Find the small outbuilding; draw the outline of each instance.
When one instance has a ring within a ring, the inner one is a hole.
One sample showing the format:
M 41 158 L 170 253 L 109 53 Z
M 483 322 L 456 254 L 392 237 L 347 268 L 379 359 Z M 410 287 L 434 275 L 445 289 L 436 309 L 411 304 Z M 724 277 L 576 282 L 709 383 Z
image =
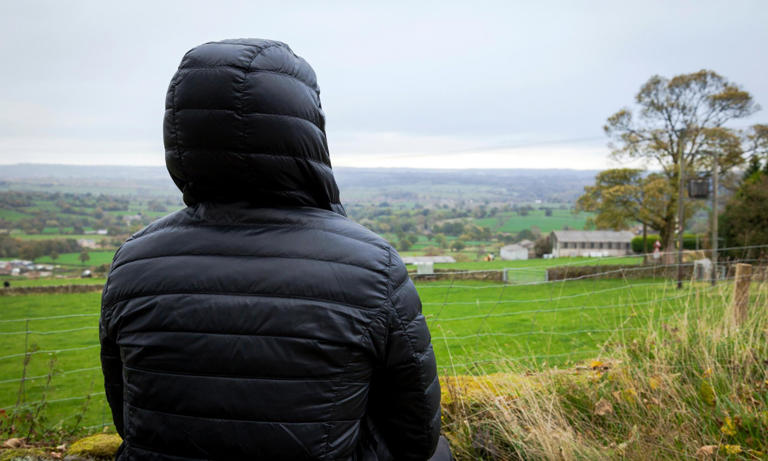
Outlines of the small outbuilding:
M 517 244 L 527 249 L 528 251 L 528 259 L 531 259 L 536 257 L 535 248 L 535 244 L 532 240 L 524 239 L 519 242 L 517 242 Z
M 523 246 L 519 244 L 513 244 L 502 247 L 500 251 L 500 255 L 502 260 L 527 260 L 529 256 L 529 250 Z

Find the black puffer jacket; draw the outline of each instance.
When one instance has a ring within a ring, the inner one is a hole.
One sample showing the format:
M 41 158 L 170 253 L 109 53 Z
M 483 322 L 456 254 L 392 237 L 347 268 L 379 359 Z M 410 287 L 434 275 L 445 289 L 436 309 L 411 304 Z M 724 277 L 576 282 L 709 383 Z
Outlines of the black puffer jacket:
M 117 429 L 124 439 L 119 460 L 243 459 L 286 460 L 328 460 L 427 459 L 434 450 L 440 428 L 439 391 L 435 360 L 418 296 L 397 253 L 386 241 L 345 217 L 330 164 L 317 85 L 312 68 L 282 43 L 259 40 L 233 40 L 202 45 L 186 53 L 168 91 L 164 128 L 167 167 L 189 206 L 152 224 L 129 239 L 116 254 L 103 296 L 100 333 L 106 389 Z

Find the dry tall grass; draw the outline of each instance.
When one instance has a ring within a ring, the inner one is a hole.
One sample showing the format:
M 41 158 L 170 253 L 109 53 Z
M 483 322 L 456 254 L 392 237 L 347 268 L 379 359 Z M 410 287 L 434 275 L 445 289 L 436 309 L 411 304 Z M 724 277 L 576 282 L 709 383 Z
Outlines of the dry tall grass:
M 689 289 L 690 297 L 687 310 L 671 319 L 650 321 L 647 335 L 633 339 L 615 338 L 595 360 L 573 369 L 526 369 L 519 365 L 509 365 L 507 372 L 481 376 L 449 376 L 443 379 L 443 428 L 459 460 L 574 459 L 768 459 L 768 284 L 753 282 L 750 313 L 746 322 L 738 326 L 733 322 L 729 308 L 732 284 L 723 284 L 714 296 L 703 296 L 695 286 Z

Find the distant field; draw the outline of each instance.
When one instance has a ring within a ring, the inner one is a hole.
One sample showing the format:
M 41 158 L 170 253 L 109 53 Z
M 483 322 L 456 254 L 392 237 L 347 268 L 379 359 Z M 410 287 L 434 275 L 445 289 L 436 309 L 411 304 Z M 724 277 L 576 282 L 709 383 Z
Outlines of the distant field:
M 52 286 L 89 284 L 104 284 L 107 280 L 103 278 L 85 278 L 77 277 L 55 278 L 49 278 L 29 279 L 21 277 L 4 276 L 0 276 L 0 283 L 6 280 L 10 282 L 12 287 L 39 286 Z
M 567 227 L 571 229 L 582 229 L 585 227 L 588 214 L 584 213 L 573 214 L 570 210 L 552 209 L 552 216 L 546 216 L 544 210 L 534 210 L 529 212 L 527 216 L 521 216 L 512 212 L 504 212 L 495 217 L 489 218 L 475 219 L 474 221 L 477 225 L 490 228 L 496 232 L 517 233 L 525 229 L 530 229 L 535 226 L 539 228 L 542 233 L 546 233 L 556 230 L 563 229 Z
M 10 209 L 0 209 L 0 219 L 2 219 L 13 222 L 17 221 L 21 219 L 33 217 L 30 215 L 25 213 Z
M 48 256 L 40 257 L 35 260 L 36 263 L 49 264 L 54 264 L 78 266 L 96 266 L 104 264 L 111 264 L 115 251 L 111 250 L 88 251 L 90 259 L 84 263 L 79 260 L 80 253 L 66 253 L 62 254 L 54 261 Z
M 87 234 L 67 234 L 55 233 L 27 234 L 22 232 L 14 231 L 10 235 L 15 238 L 26 240 L 35 240 L 58 239 L 88 239 L 98 241 L 110 237 L 109 235 Z

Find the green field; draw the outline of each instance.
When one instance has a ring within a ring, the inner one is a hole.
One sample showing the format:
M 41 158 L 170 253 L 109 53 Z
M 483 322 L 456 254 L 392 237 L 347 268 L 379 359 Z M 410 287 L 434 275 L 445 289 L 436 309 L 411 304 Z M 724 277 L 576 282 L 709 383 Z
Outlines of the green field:
M 27 240 L 71 239 L 85 239 L 99 241 L 110 237 L 109 235 L 89 234 L 73 234 L 51 233 L 28 234 L 18 231 L 14 231 L 10 233 L 11 237 Z
M 100 374 L 98 352 L 98 330 L 99 292 L 85 294 L 12 296 L 2 298 L 2 312 L 0 316 L 0 349 L 3 355 L 0 359 L 0 407 L 10 411 L 20 397 L 25 410 L 36 411 L 34 402 L 41 401 L 44 393 L 48 404 L 44 407 L 46 424 L 52 427 L 60 424 L 65 429 L 78 422 L 76 416 L 84 412 L 85 418 L 77 426 L 88 426 L 110 421 L 110 415 L 103 393 L 103 379 Z M 33 351 L 26 373 L 27 380 L 21 389 L 19 381 L 22 375 L 25 347 L 25 343 L 28 351 Z M 46 386 L 49 371 L 55 372 L 50 386 Z M 21 319 L 34 318 L 48 318 L 44 320 L 17 321 Z M 24 334 L 27 327 L 32 333 L 28 335 Z
M 546 216 L 544 210 L 537 209 L 529 212 L 525 217 L 513 212 L 503 212 L 494 217 L 473 220 L 477 225 L 490 228 L 495 232 L 517 233 L 525 229 L 530 229 L 535 226 L 544 234 L 557 230 L 568 228 L 573 229 L 582 229 L 585 227 L 589 214 L 585 213 L 579 213 L 575 214 L 569 210 L 553 208 L 551 216 Z
M 63 253 L 54 261 L 48 256 L 44 256 L 36 259 L 35 262 L 45 264 L 54 264 L 76 266 L 96 266 L 104 264 L 111 264 L 115 251 L 113 250 L 95 250 L 88 252 L 90 259 L 84 263 L 80 261 L 80 253 Z
M 507 285 L 489 281 L 436 281 L 417 284 L 433 339 L 433 343 L 441 373 L 491 373 L 499 361 L 521 361 L 550 366 L 565 364 L 599 356 L 601 347 L 607 342 L 626 341 L 652 328 L 659 328 L 670 315 L 706 302 L 713 292 L 708 285 L 690 285 L 680 293 L 671 282 L 663 280 L 606 280 L 597 280 Z M 98 357 L 98 321 L 100 292 L 84 294 L 12 296 L 1 298 L 0 333 L 0 408 L 11 411 L 19 397 L 29 411 L 35 409 L 33 402 L 41 400 L 44 392 L 47 403 L 44 409 L 47 424 L 94 426 L 110 422 L 103 394 L 103 386 Z M 26 371 L 27 381 L 23 389 L 18 386 L 22 375 L 25 348 L 33 353 Z M 46 385 L 48 373 L 54 371 L 50 386 Z M 84 421 L 77 421 L 77 414 L 86 414 Z M 717 290 L 727 289 L 727 284 L 722 284 Z
M 107 280 L 103 278 L 89 278 L 73 277 L 51 278 L 43 278 L 31 279 L 22 277 L 6 276 L 0 276 L 0 282 L 8 280 L 12 287 L 41 286 L 75 285 L 86 284 L 86 285 L 97 284 L 104 284 Z

